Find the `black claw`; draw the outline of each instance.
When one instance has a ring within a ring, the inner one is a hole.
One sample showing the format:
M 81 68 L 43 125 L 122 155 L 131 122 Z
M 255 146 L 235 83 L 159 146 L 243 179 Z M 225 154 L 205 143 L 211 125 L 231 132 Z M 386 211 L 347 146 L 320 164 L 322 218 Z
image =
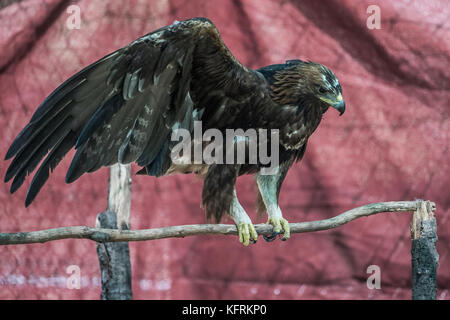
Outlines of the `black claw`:
M 256 240 L 250 239 L 250 241 L 252 244 L 256 244 L 258 242 Z
M 272 235 L 268 236 L 263 235 L 263 239 L 267 242 L 271 242 L 275 240 L 276 236 L 280 233 L 278 232 L 273 232 Z

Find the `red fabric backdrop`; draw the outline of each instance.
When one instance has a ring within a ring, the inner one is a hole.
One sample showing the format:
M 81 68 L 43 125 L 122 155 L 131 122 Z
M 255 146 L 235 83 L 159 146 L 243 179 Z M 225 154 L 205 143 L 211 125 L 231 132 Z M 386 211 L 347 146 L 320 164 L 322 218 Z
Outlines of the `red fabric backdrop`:
M 354 207 L 374 202 L 422 198 L 436 201 L 439 239 L 438 299 L 449 299 L 450 284 L 449 155 L 449 147 L 450 13 L 448 1 L 375 1 L 381 10 L 381 29 L 370 30 L 366 24 L 369 15 L 366 10 L 374 1 L 299 1 L 240 0 L 226 1 L 189 0 L 83 1 L 76 2 L 81 10 L 81 29 L 70 30 L 67 26 L 69 0 L 23 1 L 10 4 L 0 9 L 0 154 L 4 155 L 9 145 L 42 100 L 70 75 L 108 53 L 157 28 L 189 17 L 206 16 L 216 24 L 229 48 L 240 61 L 253 68 L 297 58 L 317 61 L 330 67 L 340 79 L 348 109 L 342 118 L 331 110 L 311 139 L 304 160 L 289 172 L 280 195 L 281 208 L 290 222 L 327 218 Z M 229 236 L 201 236 L 129 244 L 131 251 L 134 297 L 138 299 L 254 299 L 342 299 L 410 299 L 410 246 L 409 231 L 410 213 L 384 214 L 358 220 L 334 230 L 295 235 L 287 242 L 258 243 L 247 248 L 239 244 L 237 238 Z M 94 243 L 88 240 L 59 240 L 51 243 L 0 247 L 0 298 L 13 299 L 98 299 L 100 294 L 99 269 Z M 108 169 L 84 176 L 72 185 L 64 185 L 64 176 L 70 162 L 72 152 L 56 170 L 33 204 L 26 210 L 23 205 L 28 184 L 11 197 L 8 184 L 0 184 L 0 232 L 26 231 L 73 225 L 94 225 L 96 215 L 105 209 Z M 200 208 L 201 182 L 193 176 L 178 176 L 159 178 L 136 176 L 133 181 L 131 228 L 137 229 L 204 222 L 204 213 Z M 238 181 L 238 195 L 255 223 L 266 221 L 255 218 L 255 191 L 251 176 Z M 83 287 L 79 290 L 66 289 L 66 268 L 70 265 L 80 266 Z M 379 265 L 381 272 L 381 290 L 369 290 L 366 285 L 369 265 Z M 0 161 L 0 176 L 4 176 L 8 163 Z

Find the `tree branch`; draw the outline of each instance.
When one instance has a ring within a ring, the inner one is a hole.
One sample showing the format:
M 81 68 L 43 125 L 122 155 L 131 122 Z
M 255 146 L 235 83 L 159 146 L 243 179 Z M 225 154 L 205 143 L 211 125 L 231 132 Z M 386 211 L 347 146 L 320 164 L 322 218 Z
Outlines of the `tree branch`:
M 12 233 L 0 233 L 0 245 L 40 243 L 56 240 L 72 238 L 82 238 L 100 242 L 139 241 L 152 240 L 175 237 L 183 237 L 195 235 L 210 234 L 237 235 L 237 230 L 235 225 L 222 224 L 199 224 L 193 225 L 172 226 L 160 228 L 140 230 L 118 230 L 98 228 L 94 228 L 83 226 L 64 227 L 39 231 Z M 416 211 L 424 200 L 418 200 L 416 201 L 408 201 L 386 202 L 370 204 L 353 209 L 331 218 L 317 221 L 294 223 L 290 223 L 291 233 L 299 233 L 319 231 L 338 227 L 351 221 L 358 218 L 384 212 L 409 212 Z M 254 226 L 259 235 L 268 235 L 272 234 L 273 226 L 265 224 L 258 224 Z M 434 212 L 435 204 L 427 201 Z

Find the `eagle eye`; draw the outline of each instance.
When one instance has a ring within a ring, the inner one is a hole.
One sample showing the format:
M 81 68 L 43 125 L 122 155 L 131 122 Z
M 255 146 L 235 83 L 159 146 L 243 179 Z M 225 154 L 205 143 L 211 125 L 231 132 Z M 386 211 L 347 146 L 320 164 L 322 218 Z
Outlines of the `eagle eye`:
M 323 94 L 327 92 L 327 89 L 325 88 L 326 87 L 320 86 L 318 90 L 319 92 L 319 93 Z

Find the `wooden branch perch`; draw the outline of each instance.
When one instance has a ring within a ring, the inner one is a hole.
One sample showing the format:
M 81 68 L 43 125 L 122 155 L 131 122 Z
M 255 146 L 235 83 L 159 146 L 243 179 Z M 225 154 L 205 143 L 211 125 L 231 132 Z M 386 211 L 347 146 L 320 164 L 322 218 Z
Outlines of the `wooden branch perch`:
M 192 225 L 172 226 L 160 228 L 140 230 L 118 230 L 99 228 L 93 228 L 85 226 L 64 227 L 39 231 L 12 233 L 0 233 L 0 245 L 42 243 L 55 240 L 73 238 L 82 238 L 100 242 L 138 241 L 153 240 L 174 237 L 183 237 L 195 235 L 208 234 L 237 235 L 237 230 L 235 225 L 220 224 L 201 224 L 199 225 Z M 294 223 L 290 223 L 291 233 L 299 233 L 319 231 L 338 227 L 351 221 L 358 218 L 384 212 L 410 212 L 415 211 L 420 207 L 423 200 L 411 201 L 385 202 L 365 205 L 348 211 L 331 218 L 317 221 Z M 273 229 L 272 225 L 258 224 L 254 226 L 259 235 L 270 235 Z M 426 201 L 433 211 L 435 210 L 435 204 L 431 202 Z

